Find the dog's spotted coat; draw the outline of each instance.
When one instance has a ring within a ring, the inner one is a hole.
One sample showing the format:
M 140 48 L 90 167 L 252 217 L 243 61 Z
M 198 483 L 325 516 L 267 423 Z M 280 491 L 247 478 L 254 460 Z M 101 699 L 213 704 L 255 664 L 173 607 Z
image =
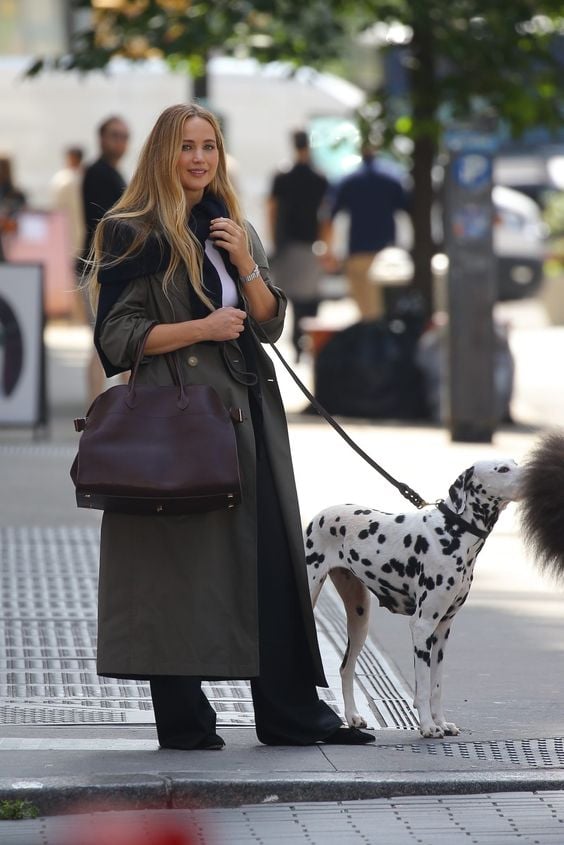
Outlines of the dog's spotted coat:
M 476 557 L 506 504 L 518 498 L 521 471 L 514 461 L 482 461 L 467 470 L 451 485 L 445 504 L 453 516 L 444 515 L 435 505 L 413 513 L 390 514 L 375 509 L 349 504 L 330 507 L 318 514 L 307 527 L 305 534 L 306 558 L 311 597 L 314 605 L 328 573 L 345 603 L 349 640 L 341 669 L 345 714 L 349 725 L 365 726 L 354 701 L 353 682 L 355 664 L 368 632 L 370 592 L 377 597 L 380 604 L 392 612 L 409 616 L 413 641 L 415 672 L 415 706 L 418 711 L 422 736 L 437 736 L 460 733 L 455 724 L 446 721 L 442 710 L 441 689 L 444 653 L 453 617 L 466 600 L 470 589 Z

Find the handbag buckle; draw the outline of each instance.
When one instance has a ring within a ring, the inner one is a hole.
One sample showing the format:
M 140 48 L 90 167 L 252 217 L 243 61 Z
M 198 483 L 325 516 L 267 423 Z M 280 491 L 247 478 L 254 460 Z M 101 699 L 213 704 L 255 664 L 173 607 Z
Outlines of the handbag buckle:
M 228 503 L 227 507 L 228 509 L 232 509 L 236 506 L 235 498 L 234 494 L 227 494 L 227 499 Z

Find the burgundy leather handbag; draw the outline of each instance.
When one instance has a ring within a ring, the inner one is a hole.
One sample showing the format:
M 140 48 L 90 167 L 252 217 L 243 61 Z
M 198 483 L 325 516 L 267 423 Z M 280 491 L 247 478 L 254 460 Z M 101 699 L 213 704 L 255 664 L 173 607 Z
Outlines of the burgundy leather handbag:
M 137 377 L 150 327 L 141 342 L 129 383 L 111 387 L 94 400 L 84 419 L 75 420 L 75 429 L 82 432 L 76 457 L 69 472 L 75 485 L 78 507 L 137 514 L 186 514 L 236 506 L 242 498 L 234 423 L 242 422 L 243 416 L 239 409 L 227 411 L 214 388 L 208 385 L 183 385 L 176 355 L 167 356 L 176 383 L 169 386 L 137 385 Z

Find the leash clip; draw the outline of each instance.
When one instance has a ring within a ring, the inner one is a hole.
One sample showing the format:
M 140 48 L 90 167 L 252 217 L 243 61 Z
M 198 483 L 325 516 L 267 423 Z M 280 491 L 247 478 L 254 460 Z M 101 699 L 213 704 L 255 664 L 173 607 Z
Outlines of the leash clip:
M 418 509 L 421 509 L 429 504 L 415 491 L 410 487 L 404 483 L 400 483 L 398 489 L 400 493 Z

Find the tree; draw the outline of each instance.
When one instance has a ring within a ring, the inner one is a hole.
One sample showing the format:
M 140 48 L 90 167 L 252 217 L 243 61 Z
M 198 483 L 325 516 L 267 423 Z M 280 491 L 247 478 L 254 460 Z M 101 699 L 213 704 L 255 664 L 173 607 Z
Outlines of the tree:
M 431 258 L 434 250 L 430 224 L 433 199 L 432 169 L 440 149 L 444 131 L 452 122 L 486 118 L 492 124 L 516 137 L 530 127 L 541 126 L 554 130 L 564 125 L 564 111 L 558 99 L 562 62 L 558 54 L 560 32 L 564 32 L 564 18 L 560 17 L 562 8 L 560 0 L 503 0 L 493 3 L 482 0 L 366 0 L 368 16 L 391 24 L 401 22 L 408 33 L 404 46 L 390 46 L 383 49 L 399 51 L 408 82 L 404 94 L 394 95 L 384 86 L 372 93 L 383 109 L 376 119 L 387 138 L 406 136 L 413 142 L 412 169 L 414 185 L 413 217 L 415 238 L 414 258 L 416 284 L 429 305 L 432 293 Z
M 128 0 L 70 0 L 71 9 L 77 12 L 92 10 L 89 23 L 72 34 L 68 53 L 53 60 L 37 59 L 27 72 L 31 76 L 50 66 L 66 70 L 88 71 L 105 67 L 114 56 L 122 56 L 135 61 L 162 56 L 173 65 L 186 65 L 195 76 L 203 72 L 205 54 L 216 51 L 229 54 L 243 49 L 265 62 L 279 60 L 319 65 L 338 54 L 346 33 L 346 23 L 343 12 L 348 4 L 343 0 L 258 0 Z
M 71 0 L 75 9 L 93 8 L 91 25 L 73 35 L 69 53 L 54 62 L 60 68 L 87 71 L 105 66 L 117 54 L 136 60 L 162 55 L 174 66 L 185 64 L 195 76 L 204 73 L 206 56 L 217 50 L 229 54 L 243 50 L 263 61 L 284 60 L 323 68 L 343 54 L 347 45 L 377 21 L 391 24 L 403 23 L 406 38 L 400 53 L 408 82 L 404 92 L 396 96 L 384 84 L 370 93 L 379 106 L 370 118 L 389 142 L 402 135 L 413 143 L 412 166 L 414 186 L 415 282 L 430 310 L 432 285 L 431 258 L 435 248 L 431 234 L 432 172 L 445 127 L 452 121 L 486 115 L 503 123 L 515 136 L 532 126 L 558 127 L 564 123 L 564 112 L 558 103 L 559 77 L 563 69 L 557 51 L 560 33 L 564 31 L 561 0 L 417 0 L 215 0 Z M 47 63 L 39 58 L 29 70 L 29 74 L 39 73 Z M 389 45 L 381 51 L 400 49 Z

